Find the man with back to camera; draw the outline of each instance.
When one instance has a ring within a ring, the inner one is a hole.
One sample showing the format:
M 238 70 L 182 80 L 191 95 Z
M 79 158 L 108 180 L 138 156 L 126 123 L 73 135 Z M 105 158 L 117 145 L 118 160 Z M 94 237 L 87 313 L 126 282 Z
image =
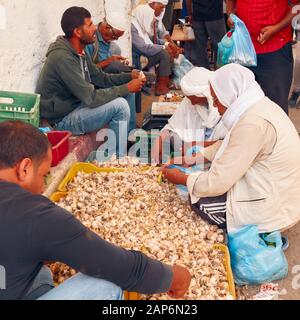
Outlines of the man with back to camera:
M 111 142 L 108 147 L 110 156 L 116 153 L 121 157 L 125 155 L 127 150 L 127 143 L 119 144 L 119 136 L 128 136 L 126 131 L 120 123 L 125 122 L 130 131 L 136 128 L 135 96 L 131 93 L 140 92 L 145 81 L 137 70 L 127 74 L 107 74 L 96 67 L 84 50 L 86 45 L 94 43 L 96 39 L 96 27 L 93 23 L 90 12 L 83 7 L 71 7 L 64 12 L 61 23 L 65 36 L 61 36 L 48 48 L 47 59 L 39 78 L 37 88 L 37 92 L 41 94 L 41 117 L 47 120 L 56 130 L 69 131 L 76 135 L 84 134 L 99 130 L 107 124 L 116 136 L 117 145 Z
M 123 299 L 123 290 L 148 294 L 168 292 L 171 298 L 180 298 L 185 295 L 190 285 L 191 277 L 188 269 L 178 266 L 170 266 L 149 258 L 140 252 L 124 250 L 105 241 L 81 223 L 74 215 L 59 207 L 41 195 L 44 189 L 44 180 L 50 169 L 52 158 L 51 147 L 46 137 L 31 125 L 20 122 L 5 122 L 0 124 L 0 261 L 6 271 L 6 290 L 0 290 L 0 300 L 90 300 Z M 61 262 L 81 272 L 54 289 L 51 270 L 43 264 L 56 261 Z

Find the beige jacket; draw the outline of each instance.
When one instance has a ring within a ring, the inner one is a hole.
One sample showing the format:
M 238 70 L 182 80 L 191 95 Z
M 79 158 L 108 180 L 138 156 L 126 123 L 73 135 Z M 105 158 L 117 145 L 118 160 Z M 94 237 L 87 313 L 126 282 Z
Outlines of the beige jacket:
M 233 129 L 228 146 L 220 159 L 213 161 L 212 166 L 209 172 L 193 174 L 188 178 L 188 187 L 193 203 L 197 202 L 202 197 L 212 197 L 228 193 L 227 206 L 227 221 L 228 231 L 232 232 L 246 225 L 254 224 L 259 226 L 260 232 L 270 232 L 288 228 L 296 224 L 300 219 L 300 140 L 295 128 L 291 121 L 279 107 L 267 98 L 266 97 L 247 112 Z M 203 155 L 212 162 L 222 142 L 218 143 L 204 150 Z

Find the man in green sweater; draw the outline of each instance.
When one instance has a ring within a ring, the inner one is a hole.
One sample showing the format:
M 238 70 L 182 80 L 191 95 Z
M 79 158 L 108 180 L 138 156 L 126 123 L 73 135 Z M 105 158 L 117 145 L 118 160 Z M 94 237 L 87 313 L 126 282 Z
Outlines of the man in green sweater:
M 88 55 L 85 55 L 84 50 L 87 45 L 93 43 L 96 39 L 96 27 L 92 21 L 90 12 L 83 7 L 71 7 L 64 12 L 61 23 L 65 36 L 61 36 L 48 48 L 47 59 L 39 78 L 37 88 L 37 92 L 41 94 L 41 117 L 45 119 L 58 130 L 67 130 L 76 135 L 84 134 L 98 130 L 108 124 L 116 139 L 108 139 L 108 153 L 111 155 L 116 153 L 119 157 L 126 155 L 128 130 L 134 130 L 136 118 L 134 98 L 134 93 L 140 92 L 145 81 L 139 72 L 134 71 L 130 74 L 107 74 L 95 66 Z

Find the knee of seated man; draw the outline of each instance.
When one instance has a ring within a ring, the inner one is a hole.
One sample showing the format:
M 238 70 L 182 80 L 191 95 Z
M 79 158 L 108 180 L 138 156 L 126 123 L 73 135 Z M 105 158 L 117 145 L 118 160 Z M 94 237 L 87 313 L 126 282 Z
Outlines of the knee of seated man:
M 126 99 L 124 98 L 119 98 L 115 100 L 115 109 L 116 113 L 124 115 L 123 116 L 124 120 L 129 120 L 130 118 L 130 107 Z

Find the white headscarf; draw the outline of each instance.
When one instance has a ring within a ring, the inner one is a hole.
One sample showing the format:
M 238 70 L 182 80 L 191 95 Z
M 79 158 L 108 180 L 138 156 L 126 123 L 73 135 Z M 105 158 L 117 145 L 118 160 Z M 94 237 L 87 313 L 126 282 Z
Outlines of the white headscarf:
M 210 82 L 219 100 L 227 109 L 222 118 L 223 123 L 229 131 L 215 159 L 219 159 L 225 151 L 230 139 L 231 132 L 235 126 L 246 112 L 253 106 L 265 97 L 265 95 L 259 84 L 255 81 L 255 77 L 252 71 L 238 64 L 228 64 L 215 72 L 212 77 Z
M 114 12 L 107 12 L 106 18 L 106 22 L 112 27 L 117 30 L 126 32 L 127 27 L 126 20 L 122 13 L 113 11 Z
M 153 43 L 150 38 L 151 34 L 153 34 L 153 23 L 155 19 L 155 11 L 148 5 L 140 5 L 133 10 L 132 15 L 133 13 L 133 18 L 132 23 L 138 31 L 139 35 L 143 38 L 146 44 L 153 44 Z
M 203 120 L 203 125 L 207 128 L 211 128 L 215 127 L 218 122 L 219 122 L 221 117 L 217 109 L 213 105 L 213 101 L 212 97 L 210 93 L 209 82 L 212 77 L 213 72 L 203 68 L 196 67 L 189 72 L 184 77 L 181 82 L 181 88 L 185 96 L 189 96 L 206 97 L 208 101 L 208 108 L 201 106 L 195 106 L 198 113 Z
M 214 73 L 204 68 L 200 68 L 196 67 L 186 74 L 181 83 L 181 87 L 184 94 L 188 96 L 206 97 L 208 101 L 208 105 L 202 106 L 199 105 L 193 106 L 188 98 L 184 99 L 181 105 L 173 116 L 169 121 L 169 125 L 165 129 L 169 129 L 176 133 L 184 142 L 199 141 L 204 141 L 206 128 L 213 129 L 212 139 L 217 139 L 215 140 L 223 139 L 227 133 L 227 131 L 222 123 L 218 110 L 213 105 L 213 100 L 210 93 L 209 86 L 209 82 L 213 74 Z
M 167 5 L 169 1 L 167 0 L 149 0 L 148 2 L 149 4 L 152 3 L 156 2 L 161 3 L 164 5 Z

